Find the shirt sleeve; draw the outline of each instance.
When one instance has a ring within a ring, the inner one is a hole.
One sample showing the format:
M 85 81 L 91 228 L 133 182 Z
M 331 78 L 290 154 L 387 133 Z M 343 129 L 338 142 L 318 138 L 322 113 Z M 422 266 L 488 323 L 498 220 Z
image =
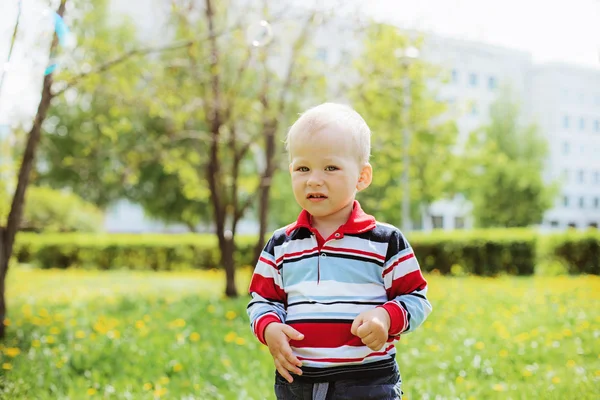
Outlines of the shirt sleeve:
M 383 270 L 383 278 L 388 300 L 382 307 L 390 314 L 390 327 L 389 334 L 393 336 L 413 331 L 423 323 L 432 310 L 432 306 L 427 298 L 427 283 L 421 272 L 420 267 L 413 250 L 406 239 L 399 230 L 395 230 L 390 238 Z
M 281 268 L 281 262 L 277 263 L 275 256 L 275 242 L 272 237 L 265 246 L 257 262 L 250 285 L 249 292 L 252 297 L 248 305 L 247 310 L 251 325 L 252 331 L 261 343 L 266 344 L 264 337 L 264 331 L 268 324 L 275 322 L 280 322 L 284 323 L 286 319 L 286 312 L 287 296 L 283 289 L 283 285 L 280 272 Z

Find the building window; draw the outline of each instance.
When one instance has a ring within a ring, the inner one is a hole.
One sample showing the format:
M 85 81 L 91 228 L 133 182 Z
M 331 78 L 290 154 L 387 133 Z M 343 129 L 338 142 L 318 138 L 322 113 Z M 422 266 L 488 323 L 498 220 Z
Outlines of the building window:
M 569 197 L 565 195 L 564 197 L 563 195 L 563 206 L 566 208 L 570 207 L 569 206 Z
M 443 220 L 444 220 L 443 216 L 432 216 L 432 224 L 434 229 L 442 229 L 443 227 Z
M 594 174 L 594 183 L 599 184 L 600 184 L 600 171 L 595 171 Z
M 559 226 L 559 222 L 557 220 L 554 220 L 550 221 L 550 226 L 553 227 L 557 227 Z
M 488 78 L 488 88 L 491 90 L 495 90 L 497 86 L 496 78 L 492 76 Z
M 454 68 L 451 72 L 452 80 L 453 83 L 458 83 L 459 76 L 458 75 L 458 71 L 455 69 Z
M 583 170 L 579 170 L 578 173 L 578 182 L 580 183 L 584 183 L 585 179 L 585 172 Z
M 317 49 L 316 58 L 319 60 L 325 62 L 327 61 L 327 49 L 325 48 L 319 48 Z
M 470 86 L 475 87 L 477 86 L 478 80 L 477 74 L 473 73 L 471 73 L 469 77 L 469 82 Z
M 594 131 L 596 132 L 600 132 L 600 120 L 595 120 L 594 123 Z
M 465 227 L 465 218 L 463 217 L 455 217 L 455 229 L 464 229 Z
M 563 153 L 564 155 L 568 155 L 570 151 L 570 144 L 568 142 L 564 142 L 563 145 Z
M 583 209 L 584 207 L 585 209 L 585 199 L 584 197 L 580 197 L 579 200 L 579 207 Z
M 574 222 L 569 222 L 568 225 L 569 228 L 573 228 L 573 229 L 577 227 L 576 223 Z
M 590 222 L 588 225 L 588 227 L 594 229 L 598 229 L 598 223 L 596 222 Z
M 593 207 L 596 209 L 600 208 L 600 197 L 595 197 L 593 201 Z
M 569 116 L 564 116 L 563 119 L 563 127 L 564 129 L 568 129 L 569 128 L 570 120 Z
M 472 103 L 471 106 L 471 107 L 470 111 L 471 115 L 478 115 L 478 108 L 476 103 Z
M 585 120 L 583 117 L 579 119 L 579 130 L 583 131 L 585 128 Z
M 569 171 L 568 169 L 564 169 L 562 173 L 562 177 L 565 183 L 568 183 L 569 181 Z

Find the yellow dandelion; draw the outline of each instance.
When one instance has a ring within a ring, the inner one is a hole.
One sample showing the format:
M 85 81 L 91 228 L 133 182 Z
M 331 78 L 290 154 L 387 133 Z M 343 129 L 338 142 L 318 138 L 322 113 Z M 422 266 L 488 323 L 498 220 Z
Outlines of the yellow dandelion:
M 200 385 L 197 383 L 196 382 L 193 386 L 195 390 L 199 391 L 200 389 Z
M 499 356 L 503 357 L 507 357 L 509 353 L 508 352 L 507 350 L 503 349 L 498 353 L 499 355 Z
M 51 335 L 50 335 L 46 337 L 45 340 L 46 343 L 51 344 L 55 343 L 56 341 L 55 337 Z
M 562 332 L 564 336 L 572 336 L 572 331 L 569 329 L 564 329 L 563 332 Z
M 484 343 L 479 341 L 479 342 L 476 343 L 475 346 L 476 349 L 481 350 L 485 347 Z
M 164 376 L 159 379 L 159 383 L 164 384 L 164 385 L 169 383 L 170 379 L 166 376 Z
M 598 377 L 600 377 L 600 370 L 596 370 L 595 372 L 595 376 Z
M 229 343 L 234 342 L 237 336 L 235 332 L 228 332 L 224 338 L 225 342 Z
M 505 385 L 501 384 L 494 384 L 492 388 L 495 391 L 501 392 L 506 390 L 506 389 Z
M 227 311 L 227 313 L 225 315 L 226 319 L 231 320 L 235 319 L 237 315 L 234 311 Z
M 173 371 L 175 372 L 179 372 L 183 370 L 183 366 L 179 363 L 175 363 L 177 364 L 173 365 Z
M 4 326 L 6 326 L 6 327 L 10 326 L 11 322 L 10 322 L 9 318 L 5 318 L 3 322 Z
M 60 360 L 56 362 L 55 365 L 58 369 L 62 368 L 64 364 L 63 361 Z
M 164 396 L 167 392 L 167 389 L 165 388 L 157 388 L 154 392 L 154 396 L 156 397 L 160 397 Z
M 52 327 L 49 332 L 54 335 L 58 335 L 60 333 L 60 329 L 56 327 Z
M 228 359 L 222 359 L 222 364 L 226 367 L 230 367 L 231 365 L 231 361 Z
M 136 320 L 135 326 L 137 329 L 141 329 L 145 327 L 145 325 L 144 321 L 140 320 L 138 320 L 137 322 Z
M 148 391 L 152 389 L 152 384 L 147 382 L 143 386 L 143 390 Z
M 3 351 L 6 356 L 10 357 L 14 357 L 18 356 L 21 352 L 19 348 L 14 348 L 10 347 L 12 348 L 7 348 Z
M 210 304 L 212 305 L 210 305 L 207 307 L 207 311 L 212 314 L 213 313 L 214 313 L 216 309 L 215 309 L 214 305 Z
M 567 367 L 573 368 L 572 367 L 576 366 L 576 362 L 574 360 L 570 360 L 566 363 Z
M 235 343 L 240 346 L 245 344 L 246 342 L 244 338 L 240 337 L 239 337 L 235 339 Z
M 82 330 L 77 330 L 75 334 L 75 338 L 80 339 L 82 339 L 86 337 L 86 333 Z
M 41 345 L 41 344 L 40 340 L 36 339 L 34 339 L 31 344 L 31 346 L 35 348 L 39 348 Z
M 2 365 L 2 369 L 6 370 L 10 370 L 12 369 L 12 365 L 9 363 L 3 363 Z
M 522 373 L 523 376 L 525 377 L 529 377 L 533 375 L 532 371 L 528 370 L 524 370 Z
M 456 384 L 461 384 L 464 380 L 465 379 L 461 376 L 457 376 L 456 379 Z
M 87 394 L 90 396 L 95 395 L 97 392 L 98 391 L 94 388 L 90 388 L 87 390 Z
M 194 333 L 191 333 L 189 338 L 190 338 L 191 341 L 195 342 L 200 340 L 200 334 L 196 332 L 192 332 Z
M 556 376 L 552 378 L 552 383 L 557 384 L 560 382 L 560 378 Z

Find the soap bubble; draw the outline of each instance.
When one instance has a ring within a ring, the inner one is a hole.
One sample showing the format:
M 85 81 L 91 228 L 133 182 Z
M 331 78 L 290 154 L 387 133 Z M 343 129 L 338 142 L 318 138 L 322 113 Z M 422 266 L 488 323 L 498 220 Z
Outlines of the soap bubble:
M 271 25 L 265 20 L 260 21 L 252 24 L 247 28 L 246 35 L 248 40 L 252 46 L 257 47 L 261 47 L 265 46 L 270 43 L 273 38 L 273 34 Z

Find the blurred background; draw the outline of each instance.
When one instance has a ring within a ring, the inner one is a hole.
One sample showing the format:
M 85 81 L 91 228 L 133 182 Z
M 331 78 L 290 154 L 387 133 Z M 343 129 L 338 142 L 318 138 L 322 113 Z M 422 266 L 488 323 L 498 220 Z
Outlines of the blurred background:
M 290 188 L 284 142 L 287 129 L 304 109 L 329 100 L 349 104 L 362 114 L 372 130 L 373 185 L 358 196 L 364 209 L 380 220 L 401 227 L 414 248 L 429 283 L 434 312 L 422 328 L 398 343 L 398 360 L 405 382 L 405 399 L 596 398 L 600 395 L 600 232 L 600 2 L 592 0 L 557 1 L 456 1 L 222 0 L 2 0 L 0 15 L 0 284 L 0 392 L 7 398 L 85 398 L 272 399 L 273 369 L 268 351 L 252 337 L 245 312 L 247 287 L 255 260 L 272 231 L 295 220 L 300 211 Z

